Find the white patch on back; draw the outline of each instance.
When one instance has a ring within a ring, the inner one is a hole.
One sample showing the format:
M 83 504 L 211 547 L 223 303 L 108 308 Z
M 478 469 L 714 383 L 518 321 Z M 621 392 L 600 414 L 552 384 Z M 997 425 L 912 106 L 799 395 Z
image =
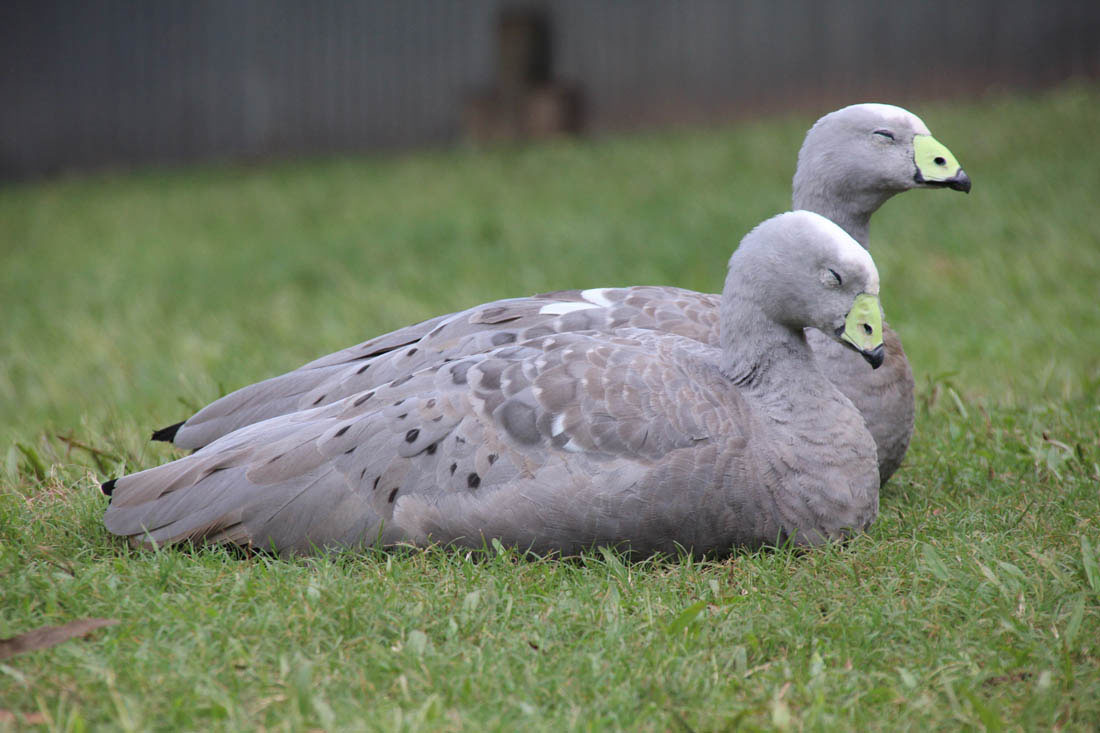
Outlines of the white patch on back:
M 565 451 L 570 452 L 578 453 L 584 451 L 584 448 L 575 443 L 571 438 L 562 447 Z
M 587 301 L 601 307 L 610 307 L 614 305 L 614 302 L 607 298 L 606 293 L 609 289 L 607 288 L 593 288 L 581 291 L 581 296 Z
M 551 435 L 555 437 L 565 431 L 565 415 L 562 413 L 554 416 L 551 426 Z
M 539 314 L 544 315 L 561 315 L 576 311 L 591 309 L 599 307 L 599 305 L 588 302 L 559 302 L 549 304 L 544 306 L 539 310 Z

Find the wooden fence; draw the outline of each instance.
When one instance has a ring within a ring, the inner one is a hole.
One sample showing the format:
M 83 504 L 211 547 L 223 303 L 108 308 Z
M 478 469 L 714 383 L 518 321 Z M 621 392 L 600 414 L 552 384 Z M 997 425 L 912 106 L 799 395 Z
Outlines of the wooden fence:
M 69 169 L 235 157 L 279 156 L 439 144 L 460 139 L 471 102 L 503 84 L 501 18 L 517 7 L 544 19 L 548 75 L 579 94 L 581 125 L 594 131 L 642 127 L 673 122 L 722 120 L 766 107 L 799 107 L 817 111 L 824 105 L 876 97 L 899 101 L 984 89 L 989 85 L 1038 86 L 1074 76 L 1100 77 L 1100 2 L 1089 0 L 925 0 L 916 3 L 875 0 L 550 0 L 544 3 L 469 0 L 8 0 L 0 4 L 0 178 L 11 179 Z

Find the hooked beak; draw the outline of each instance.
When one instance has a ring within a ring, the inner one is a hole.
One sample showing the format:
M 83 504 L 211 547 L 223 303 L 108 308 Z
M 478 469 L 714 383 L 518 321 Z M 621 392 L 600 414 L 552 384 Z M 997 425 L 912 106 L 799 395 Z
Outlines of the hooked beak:
M 913 141 L 915 170 L 914 181 L 919 184 L 932 187 L 942 187 L 969 193 L 972 185 L 969 177 L 949 150 L 930 135 L 915 135 Z
M 966 193 L 969 193 L 971 189 L 971 181 L 963 169 L 960 168 L 956 175 L 944 182 L 948 188 Z
M 882 332 L 881 308 L 877 296 L 861 292 L 855 299 L 842 327 L 837 330 L 836 335 L 839 340 L 855 350 L 875 369 L 882 365 L 885 355 Z
M 881 344 L 871 351 L 860 351 L 861 356 L 871 365 L 872 369 L 877 369 L 883 364 L 885 356 L 885 351 L 884 344 Z

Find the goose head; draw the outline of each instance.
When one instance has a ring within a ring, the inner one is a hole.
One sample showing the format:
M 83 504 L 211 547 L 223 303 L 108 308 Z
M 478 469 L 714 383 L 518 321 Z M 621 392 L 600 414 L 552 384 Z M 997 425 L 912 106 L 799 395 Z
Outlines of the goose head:
M 839 226 L 825 217 L 809 211 L 792 211 L 773 217 L 759 225 L 744 238 L 730 260 L 730 278 L 727 282 L 728 292 L 738 292 L 753 299 L 767 318 L 797 332 L 808 327 L 815 328 L 856 351 L 875 369 L 882 364 L 885 357 L 879 296 L 879 274 L 870 254 Z
M 828 114 L 818 120 L 808 132 L 799 153 L 793 188 L 795 209 L 809 209 L 829 217 L 859 238 L 860 225 L 848 223 L 866 222 L 870 215 L 895 194 L 915 188 L 946 188 L 969 193 L 972 181 L 948 148 L 934 138 L 922 120 L 911 112 L 894 105 L 868 103 L 849 106 Z

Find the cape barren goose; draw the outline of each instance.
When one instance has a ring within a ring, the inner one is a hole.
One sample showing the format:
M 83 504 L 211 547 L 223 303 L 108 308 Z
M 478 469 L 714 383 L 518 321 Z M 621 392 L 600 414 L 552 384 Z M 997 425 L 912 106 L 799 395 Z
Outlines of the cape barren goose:
M 731 258 L 722 296 L 716 301 L 717 345 L 653 326 L 517 333 L 496 328 L 485 345 L 456 360 L 437 362 L 366 391 L 245 426 L 174 462 L 109 481 L 102 488 L 113 497 L 104 519 L 108 529 L 139 544 L 228 543 L 294 554 L 367 544 L 440 543 L 479 547 L 491 539 L 538 552 L 572 553 L 602 543 L 644 554 L 675 551 L 716 552 L 789 540 L 809 546 L 865 529 L 877 514 L 879 479 L 875 444 L 859 411 L 822 372 L 804 331 L 813 328 L 875 367 L 884 359 L 877 270 L 868 252 L 832 221 L 811 212 L 795 211 L 771 218 L 747 234 Z M 377 343 L 401 342 L 393 333 Z M 660 325 L 660 308 L 647 312 Z M 547 303 L 591 302 L 582 298 Z

